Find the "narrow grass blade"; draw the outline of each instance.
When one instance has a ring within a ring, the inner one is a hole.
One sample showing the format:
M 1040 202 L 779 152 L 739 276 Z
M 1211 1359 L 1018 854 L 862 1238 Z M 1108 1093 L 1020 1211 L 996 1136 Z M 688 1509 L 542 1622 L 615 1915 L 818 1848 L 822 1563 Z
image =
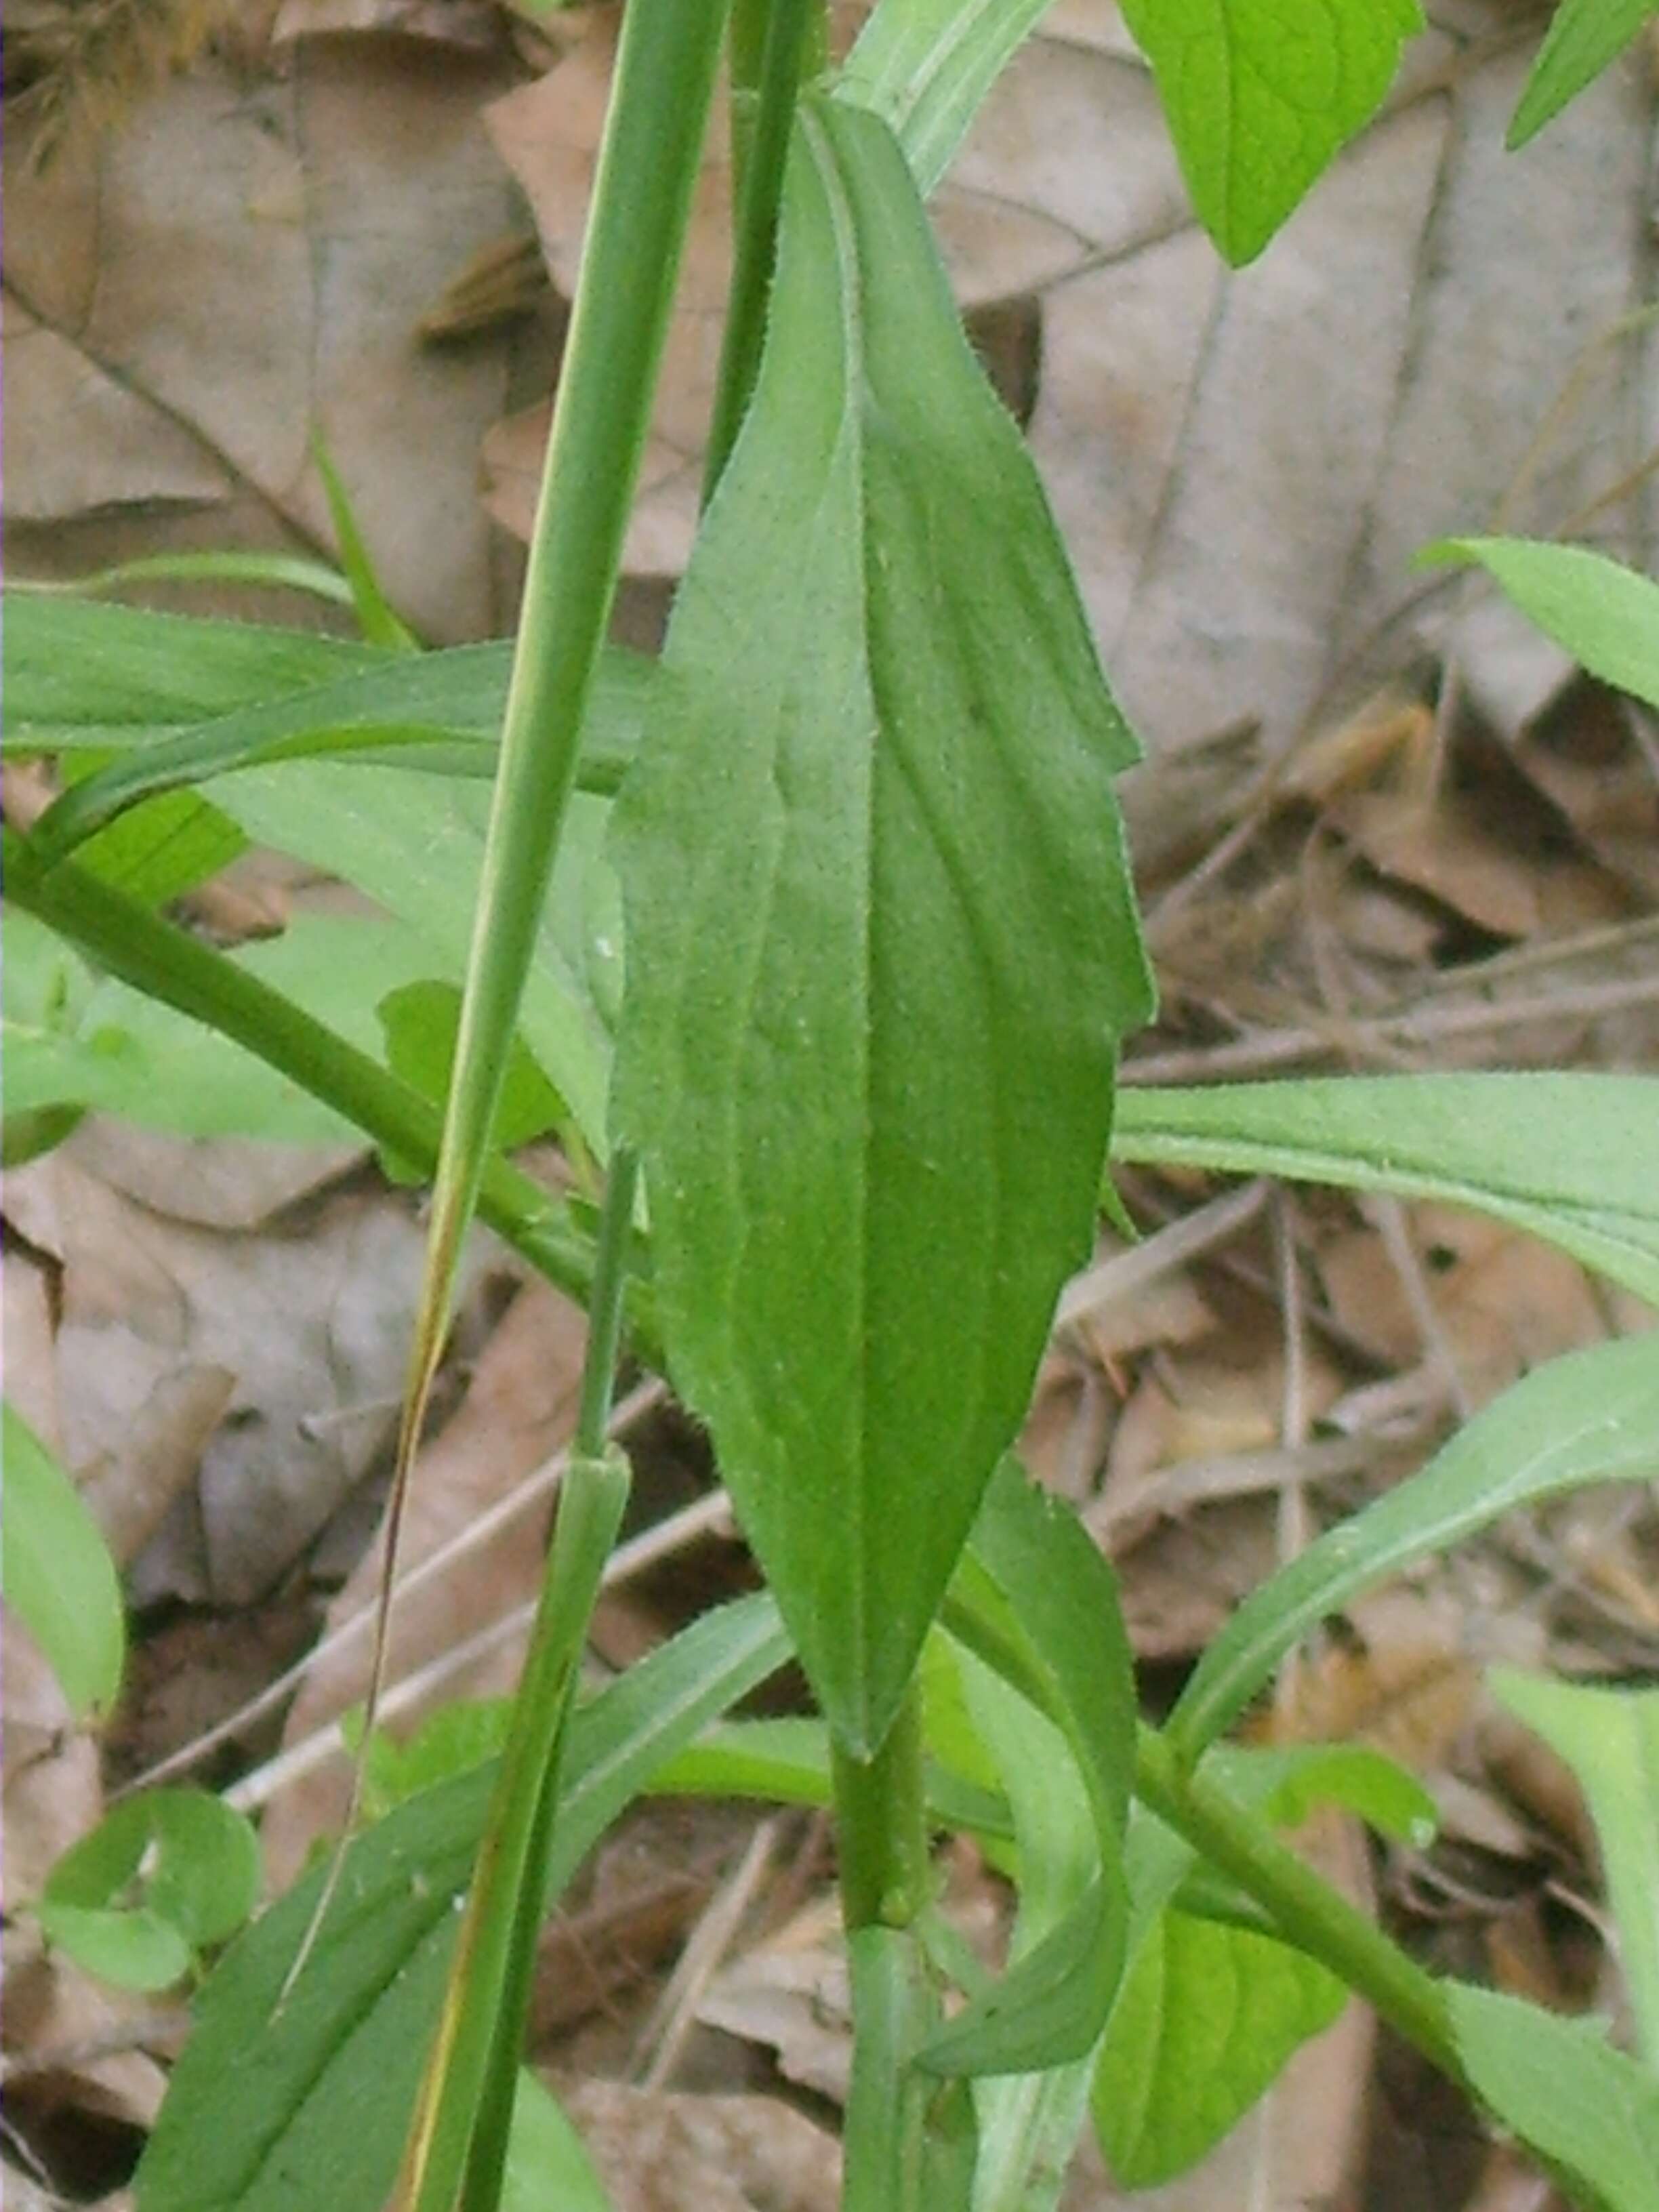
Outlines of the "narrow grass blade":
M 1363 1590 L 1420 1559 L 1439 1553 L 1513 1510 L 1595 1481 L 1644 1479 L 1659 1470 L 1659 1365 L 1650 1337 L 1638 1336 L 1566 1354 L 1526 1376 L 1465 1425 L 1423 1470 L 1324 1535 L 1247 1598 L 1202 1656 L 1164 1731 L 1175 1754 L 1190 1763 L 1243 1711 L 1307 1629 Z

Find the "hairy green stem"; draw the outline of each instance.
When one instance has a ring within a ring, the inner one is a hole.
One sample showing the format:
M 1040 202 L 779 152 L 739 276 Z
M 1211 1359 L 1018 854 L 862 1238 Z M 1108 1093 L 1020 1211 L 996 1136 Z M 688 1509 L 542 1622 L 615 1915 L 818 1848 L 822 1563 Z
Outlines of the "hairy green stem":
M 861 1761 L 836 1745 L 832 1750 L 832 1775 L 843 1915 L 849 1935 L 866 1926 L 909 1927 L 930 1899 L 930 1874 L 920 1696 L 913 1682 L 884 1741 L 871 1759 Z
M 805 71 L 815 66 L 822 46 L 823 0 L 738 0 L 732 30 L 734 118 L 752 108 L 734 170 L 737 201 L 733 269 L 703 482 L 704 503 L 714 491 L 734 445 L 758 374 L 775 252 L 780 212 L 798 92 Z
M 240 1045 L 414 1168 L 430 1171 L 436 1160 L 442 1116 L 432 1102 L 225 955 L 70 863 L 41 871 L 24 841 L 9 828 L 3 835 L 6 896 L 86 955 L 97 967 Z M 573 1225 L 566 1205 L 498 1155 L 483 1170 L 479 1215 L 544 1278 L 584 1304 L 592 1291 L 594 1264 L 591 1243 Z M 629 1334 L 643 1358 L 655 1360 L 654 1337 L 644 1304 L 630 1304 Z
M 854 2059 L 845 2130 L 843 2212 L 927 2212 L 920 2192 L 926 2162 L 925 2117 L 930 2088 L 909 2061 L 938 2019 L 931 1978 L 915 1923 L 928 1903 L 931 1887 L 920 1693 L 913 1682 L 882 1745 L 867 1761 L 832 1745 L 832 1777 L 843 1915 L 852 1968 Z

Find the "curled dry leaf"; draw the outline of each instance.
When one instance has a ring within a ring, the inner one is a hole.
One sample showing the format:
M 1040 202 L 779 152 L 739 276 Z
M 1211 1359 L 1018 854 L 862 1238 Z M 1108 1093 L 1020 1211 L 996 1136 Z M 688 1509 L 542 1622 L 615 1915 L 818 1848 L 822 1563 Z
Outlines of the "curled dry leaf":
M 9 1177 L 7 1205 L 15 1225 L 63 1261 L 62 1310 L 55 1356 L 64 1409 L 62 1446 L 69 1465 L 100 1468 L 100 1483 L 126 1480 L 137 1443 L 166 1432 L 165 1405 L 191 1402 L 191 1379 L 218 1368 L 236 1378 L 228 1413 L 206 1443 L 198 1485 L 134 1570 L 136 1595 L 241 1603 L 267 1592 L 368 1468 L 396 1408 L 420 1267 L 422 1231 L 405 1200 L 380 1194 L 339 1190 L 284 1224 L 282 1234 L 235 1234 L 170 1219 L 117 1191 L 79 1165 L 71 1146 Z

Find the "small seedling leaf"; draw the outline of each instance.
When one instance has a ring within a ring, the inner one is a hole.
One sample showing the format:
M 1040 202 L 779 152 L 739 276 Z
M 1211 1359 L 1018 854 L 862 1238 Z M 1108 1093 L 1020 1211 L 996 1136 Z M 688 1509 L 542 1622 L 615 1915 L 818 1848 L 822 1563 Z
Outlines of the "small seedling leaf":
M 247 1820 L 214 1796 L 193 1790 L 155 1790 L 126 1800 L 56 1862 L 47 1878 L 38 1911 L 46 1936 L 97 1976 L 131 1989 L 158 1989 L 176 1983 L 201 1951 L 226 1942 L 245 1924 L 258 1899 L 261 1867 L 257 1838 Z
M 1180 1756 L 1191 1761 L 1242 1711 L 1306 1630 L 1362 1591 L 1420 1559 L 1437 1555 L 1517 1507 L 1596 1481 L 1649 1479 L 1659 1465 L 1659 1364 L 1649 1338 L 1638 1336 L 1566 1354 L 1522 1379 L 1465 1425 L 1423 1470 L 1327 1534 L 1248 1597 L 1202 1656 L 1173 1712 L 1165 1732 Z
M 1241 265 L 1259 252 L 1340 149 L 1375 114 L 1393 80 L 1402 46 L 1424 20 L 1416 0 L 1125 0 L 1124 19 L 1152 68 L 1196 212 L 1227 260 Z
M 5 1604 L 38 1644 L 77 1719 L 110 1711 L 119 1687 L 125 1656 L 125 1622 L 119 1581 L 100 1531 L 69 1474 L 9 1402 L 3 1407 L 3 1484 L 0 1486 L 0 1566 Z M 6 981 L 9 1012 L 13 979 L 9 964 Z M 7 1075 L 11 1076 L 9 1041 Z
M 1159 1913 L 1126 1971 L 1097 2067 L 1091 2104 L 1100 2145 L 1118 2182 L 1129 2190 L 1153 2187 L 1197 2163 L 1263 2094 L 1297 2048 L 1336 2018 L 1348 1993 L 1328 1970 L 1270 1936 L 1168 1909 Z
M 1562 0 L 1550 23 L 1508 132 L 1506 143 L 1510 149 L 1518 149 L 1565 108 L 1620 54 L 1655 11 L 1654 0 Z
M 1420 561 L 1462 561 L 1481 565 L 1522 613 L 1569 653 L 1592 676 L 1651 705 L 1659 708 L 1659 583 L 1586 547 L 1522 539 L 1471 538 L 1443 540 L 1425 550 Z
M 499 2212 L 613 2212 L 612 2203 L 595 2172 L 577 2131 L 553 2095 L 527 2068 L 519 2073 Z
M 1523 2141 L 1571 2176 L 1601 2212 L 1650 2212 L 1659 2199 L 1659 2079 L 1610 2045 L 1600 2022 L 1565 2019 L 1519 1999 L 1454 1983 L 1446 1993 L 1460 2058 L 1477 2094 Z
M 1150 1005 L 1111 784 L 1134 748 L 1103 682 L 1085 620 L 1028 453 L 968 350 L 912 177 L 879 119 L 832 100 L 804 106 L 789 170 L 768 347 L 746 424 L 709 511 L 678 600 L 641 763 L 616 805 L 629 973 L 614 1110 L 647 1169 L 658 1307 L 677 1386 L 713 1431 L 724 1473 L 830 1723 L 852 1753 L 868 1758 L 890 1725 L 996 1461 L 1021 1419 L 1062 1276 L 1088 1246 L 1111 1109 L 1115 1041 Z
M 1571 1767 L 1585 1793 L 1601 1844 L 1608 1896 L 1617 1930 L 1617 1948 L 1637 2024 L 1638 2038 L 1650 2069 L 1659 2075 L 1659 1692 L 1577 1685 L 1498 1668 L 1488 1679 L 1498 1698 Z

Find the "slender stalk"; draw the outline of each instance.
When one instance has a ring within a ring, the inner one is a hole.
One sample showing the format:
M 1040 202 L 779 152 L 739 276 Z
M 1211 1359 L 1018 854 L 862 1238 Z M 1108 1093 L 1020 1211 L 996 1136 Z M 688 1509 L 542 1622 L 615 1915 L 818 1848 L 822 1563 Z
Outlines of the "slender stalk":
M 758 370 L 775 253 L 780 211 L 798 91 L 805 72 L 816 66 L 822 49 L 823 0 L 737 0 L 732 27 L 733 129 L 738 133 L 739 117 L 750 118 L 733 147 L 737 208 L 733 269 L 703 483 L 705 504 L 725 467 L 748 406 Z
M 580 750 L 580 728 L 613 599 L 623 538 L 633 498 L 696 180 L 724 23 L 723 7 L 676 0 L 635 0 L 623 18 L 587 236 L 561 376 L 528 568 L 455 1057 L 455 1073 L 434 1185 L 427 1297 L 415 1373 L 437 1357 L 461 1242 L 471 1212 L 506 1066 L 501 1042 L 513 1033 Z
M 937 2002 L 915 1923 L 930 1899 L 930 1877 L 920 1695 L 913 1683 L 885 1739 L 868 1761 L 832 1747 L 832 1777 L 842 1905 L 852 1972 L 854 2057 L 844 2139 L 843 2212 L 926 2212 L 921 2192 L 927 2163 L 926 2116 L 932 2084 L 919 2076 L 909 2058 L 937 2020 Z
M 930 1899 L 930 1874 L 920 1697 L 913 1684 L 880 1747 L 868 1761 L 856 1759 L 836 1745 L 831 1753 L 843 1917 L 849 1936 L 869 1925 L 908 1929 Z
M 230 958 L 69 862 L 40 871 L 22 839 L 8 828 L 3 835 L 6 896 L 87 955 L 100 969 L 240 1045 L 416 1169 L 431 1171 L 437 1157 L 442 1116 L 430 1101 Z M 479 1194 L 479 1215 L 548 1280 L 584 1304 L 592 1290 L 594 1262 L 591 1243 L 572 1225 L 567 1206 L 497 1155 L 484 1168 Z M 644 1358 L 654 1361 L 655 1346 L 645 1305 L 636 1300 L 629 1310 L 629 1335 Z
M 1173 1750 L 1157 1730 L 1142 1725 L 1137 1736 L 1134 1790 L 1145 1803 L 1267 1911 L 1280 1935 L 1330 1968 L 1441 2070 L 1468 2088 L 1443 1992 L 1434 1978 L 1263 1825 L 1200 1774 L 1185 1775 Z
M 605 1451 L 623 1308 L 623 1299 L 638 1176 L 638 1158 L 633 1148 L 618 1145 L 613 1151 L 594 1257 L 588 1337 L 573 1455 L 599 1459 Z
M 542 1905 L 542 1873 L 556 1803 L 568 1718 L 594 1600 L 629 1490 L 627 1462 L 619 1452 L 573 1459 L 565 1474 L 548 1571 L 475 1873 L 460 1926 L 438 2030 L 417 2100 L 400 2177 L 387 2212 L 451 2212 L 458 2201 L 473 2212 L 495 2203 L 499 2190 Z

